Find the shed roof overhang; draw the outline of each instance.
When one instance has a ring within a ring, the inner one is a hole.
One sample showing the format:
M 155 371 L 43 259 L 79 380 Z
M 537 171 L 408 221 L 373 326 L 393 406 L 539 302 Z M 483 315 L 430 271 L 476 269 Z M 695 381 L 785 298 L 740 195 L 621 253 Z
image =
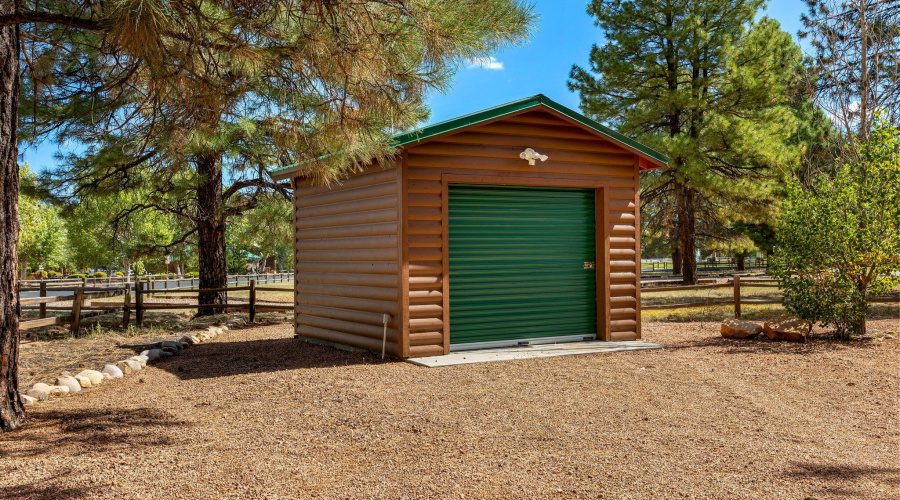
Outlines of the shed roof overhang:
M 395 147 L 404 148 L 415 146 L 423 143 L 512 115 L 538 110 L 545 111 L 588 131 L 633 153 L 640 158 L 639 164 L 642 171 L 666 166 L 668 161 L 665 155 L 607 127 L 541 94 L 501 105 L 428 126 L 406 133 L 393 136 L 391 140 Z M 277 181 L 291 178 L 297 175 L 300 170 L 300 163 L 269 171 L 272 178 Z

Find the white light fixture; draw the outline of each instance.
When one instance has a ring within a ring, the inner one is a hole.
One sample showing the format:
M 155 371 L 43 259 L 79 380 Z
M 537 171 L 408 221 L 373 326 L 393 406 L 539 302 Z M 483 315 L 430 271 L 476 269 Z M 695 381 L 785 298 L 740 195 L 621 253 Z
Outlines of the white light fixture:
M 527 148 L 519 155 L 521 159 L 527 160 L 529 164 L 533 166 L 538 159 L 543 162 L 547 160 L 549 156 L 539 154 L 531 148 Z

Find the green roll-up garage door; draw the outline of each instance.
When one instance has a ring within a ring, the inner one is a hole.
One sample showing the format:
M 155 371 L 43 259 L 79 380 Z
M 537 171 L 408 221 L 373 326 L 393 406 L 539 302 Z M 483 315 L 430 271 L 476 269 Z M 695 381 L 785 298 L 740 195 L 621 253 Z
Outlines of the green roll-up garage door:
M 448 202 L 450 339 L 452 344 L 461 344 L 555 337 L 595 335 L 596 331 L 596 272 L 589 263 L 595 261 L 595 198 L 593 189 L 465 185 L 450 185 Z

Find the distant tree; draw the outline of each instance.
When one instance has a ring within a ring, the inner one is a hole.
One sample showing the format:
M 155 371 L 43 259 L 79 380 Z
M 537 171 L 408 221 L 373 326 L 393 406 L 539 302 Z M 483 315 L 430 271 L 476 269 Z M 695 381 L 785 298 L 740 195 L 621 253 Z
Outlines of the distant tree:
M 668 233 L 685 284 L 697 283 L 696 258 L 698 224 L 721 226 L 729 221 L 718 218 L 722 206 L 729 205 L 728 211 L 750 210 L 771 203 L 773 167 L 795 162 L 796 150 L 785 141 L 795 130 L 795 119 L 788 106 L 791 76 L 801 57 L 799 48 L 774 20 L 765 18 L 755 21 L 764 0 L 611 0 L 594 0 L 587 8 L 602 31 L 605 42 L 592 48 L 590 68 L 572 67 L 568 88 L 580 93 L 583 112 L 657 148 L 669 157 L 668 167 L 643 174 L 641 200 L 670 222 Z
M 814 55 L 814 75 L 816 79 L 816 102 L 831 118 L 845 137 L 858 136 L 860 140 L 865 141 L 872 126 L 875 114 L 879 113 L 892 124 L 900 122 L 900 3 L 895 0 L 805 0 L 810 11 L 801 17 L 805 28 L 799 35 L 808 39 Z M 855 141 L 847 140 L 843 149 L 845 154 L 853 154 Z
M 143 201 L 143 190 L 128 190 L 81 198 L 64 212 L 67 227 L 70 235 L 70 256 L 74 264 L 84 267 L 111 267 L 121 266 L 125 275 L 129 276 L 133 263 L 140 259 L 155 256 L 161 257 L 178 231 L 178 220 L 170 214 L 158 214 L 152 217 L 130 212 L 131 207 Z
M 770 272 L 782 282 L 786 310 L 804 319 L 834 326 L 840 336 L 865 333 L 869 296 L 887 293 L 900 282 L 900 183 L 900 130 L 880 121 L 867 140 L 859 143 L 858 158 L 842 160 L 836 167 L 834 175 L 819 175 L 808 188 L 798 182 L 791 183 L 777 231 L 777 250 Z
M 60 216 L 57 208 L 31 196 L 19 193 L 19 219 L 20 223 L 18 245 L 19 266 L 24 279 L 31 263 L 34 271 L 42 264 L 48 267 L 54 267 L 60 265 L 67 256 L 67 235 L 65 223 Z M 34 176 L 26 164 L 19 170 L 23 185 L 34 181 Z

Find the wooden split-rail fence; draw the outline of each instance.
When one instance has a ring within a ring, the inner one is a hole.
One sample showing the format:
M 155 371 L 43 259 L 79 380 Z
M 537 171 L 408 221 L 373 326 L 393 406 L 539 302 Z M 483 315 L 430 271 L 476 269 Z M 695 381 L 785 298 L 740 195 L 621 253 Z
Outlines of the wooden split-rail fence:
M 34 287 L 23 281 L 22 292 L 39 291 L 41 297 L 20 299 L 21 310 L 38 310 L 38 318 L 20 321 L 20 331 L 61 324 L 70 324 L 73 335 L 78 333 L 83 319 L 94 316 L 121 312 L 123 329 L 130 325 L 132 313 L 137 327 L 143 326 L 144 312 L 150 310 L 214 308 L 224 311 L 247 310 L 249 322 L 254 322 L 258 312 L 279 311 L 293 311 L 293 303 L 280 303 L 258 300 L 257 293 L 266 291 L 285 292 L 284 288 L 257 286 L 261 283 L 291 282 L 294 275 L 287 273 L 229 276 L 229 280 L 234 279 L 236 286 L 211 289 L 198 289 L 193 287 L 197 279 L 190 276 L 172 279 L 160 279 L 146 278 L 119 286 L 94 287 L 84 286 L 58 286 L 58 280 L 40 280 L 39 286 Z M 205 292 L 226 292 L 226 302 L 222 304 L 176 303 L 147 301 L 156 295 L 194 293 L 198 294 Z M 247 291 L 249 296 L 246 302 L 228 301 L 227 292 Z M 123 303 L 95 302 L 94 299 L 116 297 L 124 296 Z M 72 313 L 64 316 L 47 316 L 47 310 L 64 310 Z M 46 296 L 50 292 L 74 292 L 70 295 Z M 71 306 L 53 304 L 72 301 Z M 246 286 L 237 285 L 242 279 L 246 279 Z M 169 286 L 173 281 L 175 286 Z
M 743 287 L 752 288 L 779 288 L 778 280 L 772 279 L 742 279 L 740 275 L 735 275 L 732 279 L 725 283 L 704 284 L 687 286 L 657 287 L 649 287 L 641 288 L 641 295 L 656 293 L 727 288 L 733 289 L 733 299 L 719 300 L 709 300 L 702 302 L 683 303 L 641 306 L 641 311 L 647 311 L 673 309 L 730 306 L 734 306 L 734 318 L 741 319 L 741 309 L 744 305 L 783 304 L 783 298 L 767 299 L 759 299 L 743 298 L 741 290 Z M 868 303 L 900 303 L 900 297 L 886 296 L 870 297 Z

